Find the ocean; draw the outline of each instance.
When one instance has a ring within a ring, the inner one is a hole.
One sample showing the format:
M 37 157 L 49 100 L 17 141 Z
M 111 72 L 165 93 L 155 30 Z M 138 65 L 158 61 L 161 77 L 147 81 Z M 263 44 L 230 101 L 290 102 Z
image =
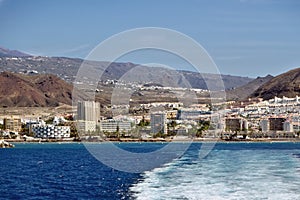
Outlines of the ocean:
M 217 143 L 207 155 L 200 157 L 203 143 L 192 143 L 184 153 L 173 159 L 144 171 L 133 173 L 121 171 L 105 165 L 92 155 L 83 144 L 77 143 L 64 144 L 52 143 L 17 143 L 15 148 L 7 149 L 0 149 L 0 199 L 156 199 L 238 199 L 300 199 L 300 143 L 286 142 L 277 142 L 275 143 Z M 135 153 L 148 153 L 164 148 L 168 143 L 114 143 L 118 148 Z M 92 145 L 101 147 L 101 152 L 109 155 L 111 145 L 101 143 Z M 139 165 L 139 159 L 134 162 L 125 164 L 134 167 Z M 156 161 L 150 160 L 151 164 Z

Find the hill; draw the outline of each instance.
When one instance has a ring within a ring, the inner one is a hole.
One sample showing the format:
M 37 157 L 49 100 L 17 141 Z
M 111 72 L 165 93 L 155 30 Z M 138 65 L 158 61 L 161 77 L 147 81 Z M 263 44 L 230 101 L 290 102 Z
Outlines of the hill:
M 54 57 L 43 57 L 39 56 L 33 57 L 5 57 L 0 55 L 0 71 L 5 71 L 29 73 L 33 71 L 42 74 L 54 74 L 58 76 L 64 80 L 70 83 L 74 81 L 79 68 L 84 60 L 76 58 Z M 104 67 L 107 62 L 87 61 L 89 65 L 101 70 L 104 72 L 102 78 L 104 80 L 110 79 L 111 80 L 117 80 L 125 74 L 137 66 L 140 67 L 140 70 L 134 70 L 135 74 L 133 81 L 138 81 L 142 82 L 145 80 L 149 80 L 154 79 L 153 82 L 156 82 L 156 77 L 152 75 L 155 74 L 156 75 L 161 73 L 162 69 L 161 68 L 142 66 L 136 64 L 130 63 L 121 63 L 113 62 L 106 70 Z M 193 88 L 207 89 L 205 82 L 200 73 L 186 71 L 162 70 L 167 74 L 174 77 L 179 77 L 178 80 L 179 82 L 182 75 L 189 83 Z M 225 75 L 221 75 L 225 86 L 225 89 L 229 89 L 234 87 L 238 87 L 246 84 L 253 79 L 246 77 L 235 76 Z M 206 74 L 205 77 L 207 77 L 210 81 L 214 82 L 218 75 L 212 74 Z
M 15 50 L 11 50 L 1 47 L 0 48 L 0 56 L 3 57 L 3 56 L 10 57 L 22 57 L 31 56 L 31 55 Z
M 276 97 L 274 96 L 280 97 L 284 96 L 289 97 L 295 97 L 296 95 L 300 95 L 300 68 L 296 68 L 298 69 L 291 70 L 287 72 L 277 76 L 271 79 L 271 80 L 264 84 L 249 96 L 252 97 L 259 97 L 265 99 L 265 100 L 270 99 Z
M 2 72 L 0 75 L 0 106 L 3 107 L 36 107 L 57 106 L 61 103 L 71 105 L 72 101 L 71 94 L 72 96 L 72 86 L 56 76 L 47 74 L 43 75 L 36 75 L 32 76 L 24 75 L 8 72 Z
M 235 88 L 231 90 L 227 90 L 226 92 L 227 100 L 243 100 L 245 99 L 251 94 L 255 91 L 261 86 L 269 81 L 274 77 L 270 75 L 268 75 L 264 77 L 257 77 L 257 78 L 242 86 Z

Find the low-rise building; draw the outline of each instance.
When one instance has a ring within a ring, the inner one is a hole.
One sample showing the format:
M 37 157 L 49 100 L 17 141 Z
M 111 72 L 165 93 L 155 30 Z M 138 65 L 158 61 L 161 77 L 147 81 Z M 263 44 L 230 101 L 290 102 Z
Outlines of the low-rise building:
M 167 119 L 176 119 L 177 117 L 177 115 L 178 111 L 176 110 L 170 110 L 168 111 L 167 111 L 166 115 Z
M 94 121 L 78 120 L 77 123 L 77 128 L 81 134 L 89 132 L 95 132 L 97 129 L 97 123 Z
M 130 121 L 126 121 L 108 120 L 104 120 L 100 122 L 100 131 L 105 132 L 128 132 L 132 130 L 131 122 Z
M 248 128 L 248 123 L 245 119 L 239 118 L 226 118 L 225 121 L 225 130 L 227 131 L 231 131 L 233 132 L 247 130 Z
M 212 112 L 208 111 L 197 109 L 180 109 L 179 111 L 178 109 L 177 119 L 183 120 L 187 119 L 188 120 L 194 120 L 202 118 L 206 115 L 210 115 L 211 113 Z
M 32 132 L 34 133 L 34 137 L 39 138 L 50 139 L 65 138 L 69 138 L 70 136 L 70 126 L 61 126 L 47 125 L 43 126 L 37 125 L 33 125 L 32 128 Z
M 283 131 L 284 129 L 283 125 L 286 120 L 285 118 L 281 117 L 271 117 L 273 118 L 269 118 L 269 125 L 270 131 Z

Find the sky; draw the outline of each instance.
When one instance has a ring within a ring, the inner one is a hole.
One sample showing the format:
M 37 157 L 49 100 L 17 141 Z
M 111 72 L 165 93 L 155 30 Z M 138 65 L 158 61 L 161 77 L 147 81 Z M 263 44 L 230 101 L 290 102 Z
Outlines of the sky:
M 178 31 L 192 38 L 204 47 L 216 64 L 222 74 L 226 74 L 253 77 L 279 74 L 300 66 L 300 1 L 296 0 L 170 0 L 153 0 L 149 1 L 135 0 L 124 1 L 120 0 L 26 0 L 0 0 L 0 46 L 11 49 L 19 50 L 34 55 L 75 57 L 84 58 L 100 43 L 113 35 L 133 28 L 150 27 L 161 27 Z M 168 64 L 175 68 L 182 69 L 189 69 L 184 63 L 165 54 L 144 51 L 131 56 L 123 57 L 117 61 L 138 63 L 140 64 L 152 62 L 151 58 L 155 57 L 154 61 L 158 63 L 162 60 L 169 60 Z

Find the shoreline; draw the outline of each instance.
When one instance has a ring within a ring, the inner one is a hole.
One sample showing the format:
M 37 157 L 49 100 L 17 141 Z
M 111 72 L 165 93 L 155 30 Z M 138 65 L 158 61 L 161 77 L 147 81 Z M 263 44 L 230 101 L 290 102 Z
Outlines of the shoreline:
M 224 140 L 217 138 L 209 138 L 179 139 L 166 139 L 160 138 L 142 139 L 120 138 L 119 139 L 113 138 L 115 139 L 101 140 L 59 140 L 53 139 L 33 140 L 11 139 L 7 139 L 4 141 L 11 143 L 66 143 L 110 143 L 108 142 L 115 143 L 155 143 L 159 142 L 172 143 L 170 142 L 177 143 L 187 142 L 190 143 L 213 143 L 211 142 L 220 143 L 283 143 L 287 142 L 294 143 L 300 143 L 300 138 L 285 138 L 287 139 L 281 138 L 270 138 L 272 139 L 264 138 L 257 139 L 231 140 Z

